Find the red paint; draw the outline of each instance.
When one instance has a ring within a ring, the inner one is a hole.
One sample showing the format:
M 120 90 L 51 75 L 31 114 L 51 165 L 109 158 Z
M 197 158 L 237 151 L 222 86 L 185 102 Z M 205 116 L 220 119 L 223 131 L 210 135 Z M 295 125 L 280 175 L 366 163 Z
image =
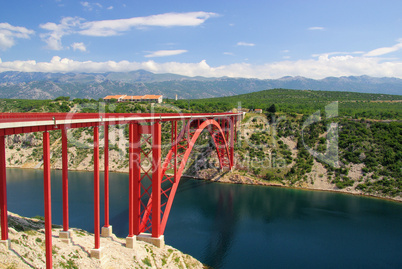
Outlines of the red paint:
M 234 117 L 231 117 L 230 124 L 230 157 L 230 168 L 231 170 L 234 164 L 234 146 L 235 130 L 234 126 L 235 122 L 234 121 Z
M 99 249 L 100 247 L 100 204 L 99 183 L 99 127 L 95 125 L 94 130 L 94 155 L 93 153 L 94 161 L 94 225 L 95 249 Z
M 152 236 L 157 238 L 162 235 L 160 226 L 161 212 L 161 123 L 157 121 L 152 125 L 152 140 L 153 138 L 152 147 Z
M 62 134 L 62 179 L 63 201 L 63 231 L 68 231 L 69 227 L 69 217 L 68 186 L 68 152 L 67 129 L 62 128 L 64 129 L 61 130 Z
M 140 213 L 141 209 L 140 205 L 141 193 L 141 130 L 142 132 L 141 126 L 137 123 L 132 124 L 134 128 L 133 141 L 133 178 L 134 182 L 133 189 L 133 231 L 136 236 L 140 233 L 140 222 L 141 218 Z
M 173 144 L 174 163 L 174 182 L 177 182 L 177 147 L 178 142 L 177 131 L 177 121 L 173 122 L 172 123 L 173 127 L 172 138 L 173 136 L 173 141 L 172 146 Z
M 0 198 L 1 222 L 0 220 L 1 226 L 1 240 L 8 240 L 8 225 L 7 204 L 7 195 L 6 174 L 6 161 L 5 142 L 5 138 L 4 136 L 0 136 L 0 167 L 1 171 L 0 178 Z
M 104 223 L 105 221 L 104 227 L 108 227 L 110 226 L 109 219 L 109 130 L 108 125 L 104 125 Z
M 134 148 L 134 144 L 133 140 L 134 136 L 134 126 L 131 122 L 129 125 L 129 233 L 128 237 L 133 237 L 134 233 L 134 215 L 133 217 L 134 209 L 133 207 L 134 203 L 134 177 L 133 164 L 134 152 L 133 154 Z
M 44 131 L 43 136 L 43 154 L 44 172 L 43 170 L 44 178 L 44 201 L 45 223 L 45 234 L 46 256 L 46 268 L 52 268 L 52 228 L 51 205 L 51 187 L 50 164 L 50 152 L 49 133 Z

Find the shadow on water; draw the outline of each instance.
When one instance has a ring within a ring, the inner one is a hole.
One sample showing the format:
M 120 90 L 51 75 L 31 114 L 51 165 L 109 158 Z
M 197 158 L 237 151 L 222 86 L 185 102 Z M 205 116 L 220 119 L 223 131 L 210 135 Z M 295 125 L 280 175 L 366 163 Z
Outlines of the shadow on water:
M 216 211 L 211 233 L 209 236 L 208 242 L 203 255 L 205 263 L 206 264 L 214 268 L 221 268 L 225 260 L 230 249 L 235 236 L 237 218 L 233 208 L 233 192 L 231 191 L 228 193 L 221 191 L 219 194 L 219 198 Z

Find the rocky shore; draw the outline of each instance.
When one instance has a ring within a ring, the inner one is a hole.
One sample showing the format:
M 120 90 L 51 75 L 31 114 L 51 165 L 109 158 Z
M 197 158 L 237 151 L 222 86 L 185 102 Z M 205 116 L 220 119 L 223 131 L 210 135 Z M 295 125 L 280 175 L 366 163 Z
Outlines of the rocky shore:
M 286 182 L 266 181 L 245 173 L 236 171 L 230 172 L 221 172 L 216 169 L 206 169 L 198 171 L 194 176 L 188 175 L 184 176 L 201 180 L 206 180 L 215 182 L 237 184 L 243 184 L 256 185 L 271 186 L 292 188 L 316 191 L 325 191 L 345 193 L 347 194 L 364 196 L 395 201 L 402 202 L 402 197 L 398 196 L 394 197 L 386 196 L 382 196 L 374 194 L 370 195 L 351 187 L 340 189 L 330 182 L 326 176 L 320 176 L 322 172 L 320 169 L 321 164 L 315 161 L 312 172 L 310 176 L 315 177 L 314 181 L 300 183 L 295 185 L 290 185 Z

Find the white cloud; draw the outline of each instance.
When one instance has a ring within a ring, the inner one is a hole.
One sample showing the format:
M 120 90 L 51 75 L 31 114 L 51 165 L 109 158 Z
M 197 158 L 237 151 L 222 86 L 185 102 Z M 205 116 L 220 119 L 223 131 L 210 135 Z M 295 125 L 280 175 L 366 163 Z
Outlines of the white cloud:
M 81 24 L 82 19 L 77 17 L 66 17 L 61 20 L 60 24 L 57 24 L 49 22 L 41 25 L 40 26 L 42 29 L 50 31 L 49 33 L 41 34 L 40 36 L 47 44 L 47 48 L 53 50 L 62 50 L 63 48 L 61 41 L 62 37 L 70 34 L 74 33 L 74 29 Z
M 379 58 L 347 55 L 337 56 L 321 55 L 317 59 L 301 60 L 294 61 L 286 60 L 259 65 L 255 65 L 246 63 L 239 63 L 212 67 L 204 60 L 198 63 L 184 63 L 174 62 L 158 63 L 154 61 L 136 62 L 123 61 L 117 62 L 113 61 L 99 62 L 88 61 L 82 62 L 72 60 L 66 58 L 62 59 L 56 56 L 49 62 L 24 61 L 0 62 L 0 72 L 9 71 L 42 72 L 125 72 L 142 69 L 157 73 L 172 73 L 190 76 L 195 76 L 218 77 L 222 76 L 256 78 L 264 79 L 275 78 L 279 78 L 285 76 L 301 76 L 318 79 L 330 76 L 352 76 L 367 75 L 377 77 L 395 77 L 402 78 L 402 62 L 394 61 L 385 61 Z
M 384 47 L 375 49 L 365 54 L 364 56 L 372 57 L 373 56 L 380 56 L 394 52 L 399 50 L 402 49 L 402 38 L 397 40 L 398 42 L 398 43 L 391 47 Z
M 47 44 L 47 48 L 53 50 L 63 50 L 62 40 L 63 36 L 74 34 L 78 34 L 90 36 L 112 36 L 119 35 L 132 29 L 133 28 L 139 28 L 155 26 L 164 27 L 187 26 L 197 26 L 203 23 L 209 18 L 218 15 L 214 13 L 202 12 L 189 12 L 187 13 L 168 13 L 143 17 L 135 17 L 127 19 L 122 19 L 84 22 L 84 19 L 77 17 L 66 17 L 61 20 L 59 24 L 51 22 L 39 25 L 41 26 L 39 27 L 50 32 L 39 35 Z M 87 2 L 81 2 L 82 6 L 93 5 Z
M 231 52 L 223 52 L 224 55 L 229 55 L 233 56 L 235 54 Z
M 130 30 L 133 28 L 141 28 L 155 26 L 163 27 L 186 26 L 197 26 L 202 24 L 209 18 L 217 15 L 218 14 L 207 12 L 190 12 L 186 13 L 167 13 L 142 17 L 135 17 L 127 19 L 108 20 L 87 22 L 81 25 L 82 30 L 78 32 L 83 35 L 94 36 L 110 36 L 117 35 Z
M 314 27 L 309 27 L 308 30 L 314 30 L 312 31 L 316 30 L 320 30 L 321 31 L 326 29 L 324 27 L 320 27 L 316 26 Z
M 80 2 L 81 5 L 86 9 L 90 11 L 91 11 L 95 8 L 102 8 L 103 6 L 99 3 L 90 3 L 86 1 L 84 2 Z
M 333 56 L 338 55 L 338 56 L 353 55 L 363 54 L 365 53 L 361 51 L 349 52 L 343 52 L 337 51 L 339 52 L 330 52 L 318 54 L 313 54 L 312 57 L 316 57 L 325 56 L 325 57 L 329 56 Z
M 31 35 L 33 35 L 35 32 L 24 27 L 14 26 L 13 26 L 8 23 L 0 23 L 0 49 L 5 50 L 14 46 L 15 44 L 15 40 L 16 38 L 29 39 Z
M 84 43 L 80 42 L 81 43 L 76 42 L 71 45 L 71 46 L 75 52 L 77 50 L 84 52 L 86 51 L 86 45 L 85 47 Z
M 187 52 L 187 50 L 161 50 L 153 52 L 152 52 L 149 54 L 148 54 L 144 56 L 150 58 L 155 57 L 163 57 L 177 55 L 182 54 Z
M 80 2 L 80 4 L 84 7 L 88 8 L 90 6 L 89 2 Z
M 237 45 L 238 46 L 255 46 L 255 44 L 253 43 L 242 42 L 238 42 Z
M 108 9 L 106 10 L 111 10 L 115 7 L 112 6 L 110 6 L 106 8 Z

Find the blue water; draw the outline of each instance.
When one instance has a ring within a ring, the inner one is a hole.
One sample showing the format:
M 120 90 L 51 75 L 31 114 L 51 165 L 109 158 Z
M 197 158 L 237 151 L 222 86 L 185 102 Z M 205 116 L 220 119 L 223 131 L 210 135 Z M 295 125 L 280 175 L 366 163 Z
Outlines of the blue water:
M 165 232 L 165 243 L 193 256 L 213 268 L 402 268 L 402 204 L 383 200 L 335 193 L 256 186 L 223 184 L 187 179 L 182 179 L 176 195 Z M 7 169 L 8 203 L 8 210 L 29 217 L 39 215 L 43 216 L 43 173 L 39 170 Z M 77 227 L 93 232 L 93 174 L 89 172 L 69 172 L 70 216 L 70 227 Z M 116 235 L 120 237 L 126 237 L 128 233 L 128 174 L 110 173 L 110 222 Z M 52 171 L 52 216 L 54 224 L 62 224 L 62 200 L 61 171 Z M 103 202 L 101 198 L 101 213 L 103 209 Z M 101 225 L 103 225 L 103 214 L 101 214 Z M 103 183 L 101 173 L 101 188 Z

